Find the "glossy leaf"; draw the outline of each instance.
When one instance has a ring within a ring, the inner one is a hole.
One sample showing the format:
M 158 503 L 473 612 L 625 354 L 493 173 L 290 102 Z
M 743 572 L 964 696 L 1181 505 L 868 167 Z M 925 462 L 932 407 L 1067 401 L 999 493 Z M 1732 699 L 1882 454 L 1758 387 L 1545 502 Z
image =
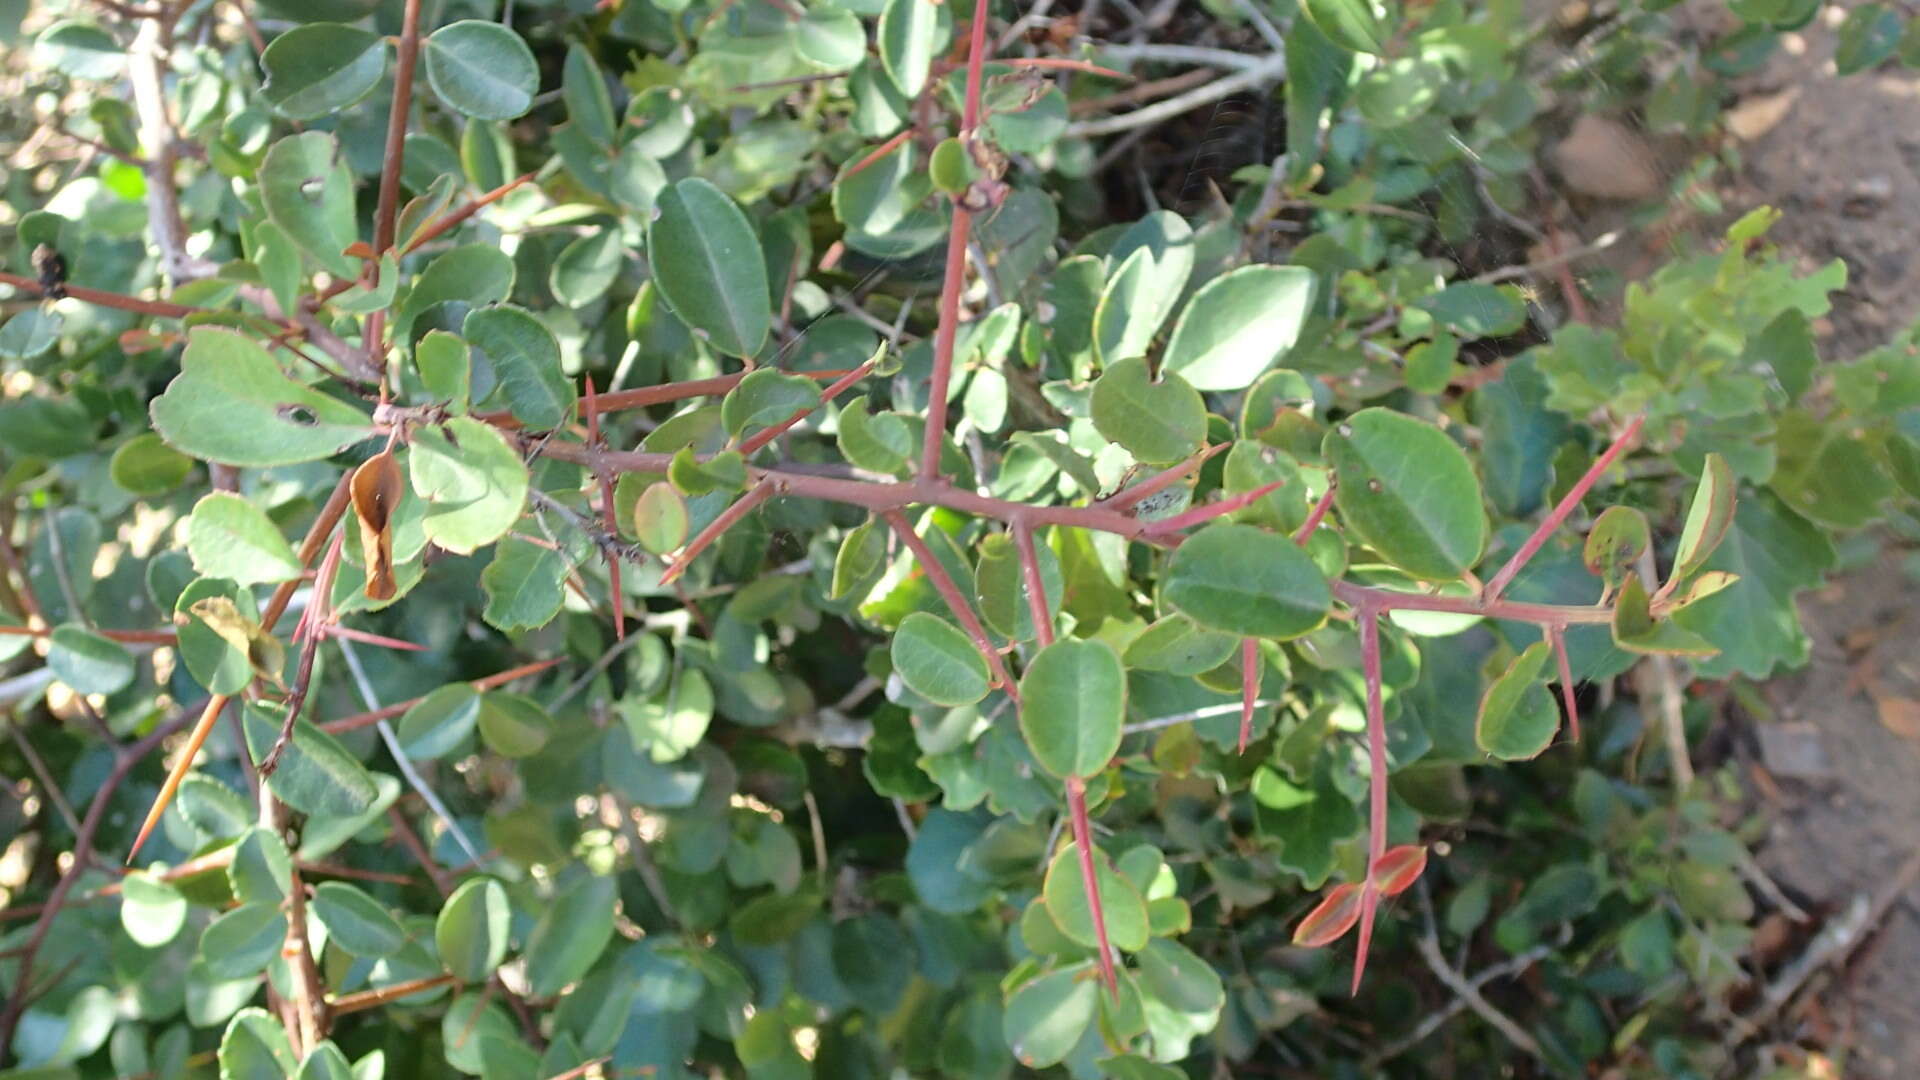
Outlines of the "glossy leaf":
M 1737 481 L 1724 458 L 1717 454 L 1708 454 L 1704 460 L 1701 478 L 1690 506 L 1675 553 L 1672 576 L 1675 580 L 1684 579 L 1706 562 L 1725 537 L 1734 520 Z
M 332 816 L 358 814 L 372 804 L 378 791 L 368 770 L 335 738 L 300 718 L 275 772 L 265 782 L 277 798 L 301 813 Z M 256 761 L 263 761 L 277 740 L 283 721 L 283 709 L 264 703 L 250 703 L 242 710 L 248 751 Z
M 309 908 L 327 929 L 330 942 L 359 957 L 376 958 L 392 955 L 406 943 L 406 933 L 386 908 L 355 886 L 347 882 L 329 881 L 315 885 Z
M 1419 420 L 1381 408 L 1370 408 L 1351 415 L 1327 433 L 1323 449 L 1337 480 L 1336 506 L 1342 522 L 1389 562 L 1419 578 L 1440 581 L 1456 579 L 1472 567 L 1486 546 L 1488 527 L 1480 484 L 1464 451 L 1441 431 Z
M 1290 351 L 1300 334 L 1314 289 L 1313 273 L 1301 267 L 1256 265 L 1229 271 L 1201 286 L 1181 312 L 1162 360 L 1162 370 L 1177 374 L 1200 391 L 1243 390 Z
M 78 625 L 68 624 L 54 629 L 50 637 L 47 664 L 56 678 L 77 692 L 85 694 L 111 694 L 127 686 L 135 676 L 135 659 L 122 644 Z
M 550 430 L 564 425 L 571 415 L 577 394 L 562 370 L 560 348 L 552 333 L 530 313 L 511 304 L 471 311 L 463 323 L 462 336 L 490 362 L 512 414 L 534 430 Z
M 1023 984 L 1008 997 L 1002 1021 L 1006 1042 L 1019 1063 L 1038 1070 L 1058 1063 L 1067 1057 L 1094 1019 L 1099 1001 L 1099 990 L 1091 965 L 1082 964 L 1049 972 Z

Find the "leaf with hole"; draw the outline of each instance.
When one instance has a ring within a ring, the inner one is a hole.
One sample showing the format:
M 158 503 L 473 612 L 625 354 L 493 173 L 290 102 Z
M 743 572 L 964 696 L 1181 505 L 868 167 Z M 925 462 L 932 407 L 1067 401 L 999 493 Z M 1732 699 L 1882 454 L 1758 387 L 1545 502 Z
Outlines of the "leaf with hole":
M 259 167 L 259 196 L 270 219 L 327 272 L 345 280 L 357 277 L 359 262 L 343 253 L 358 239 L 353 176 L 341 147 L 333 135 L 315 130 L 282 138 L 269 149 Z
M 235 466 L 264 467 L 295 464 L 326 458 L 374 434 L 365 414 L 351 405 L 288 379 L 268 351 L 241 334 L 225 329 L 198 327 L 191 332 L 180 362 L 182 371 L 149 406 L 154 427 L 170 445 L 196 458 Z
M 1650 543 L 1650 528 L 1644 514 L 1635 508 L 1613 505 L 1601 513 L 1590 530 L 1583 548 L 1583 560 L 1589 572 L 1601 577 L 1606 588 L 1610 591 L 1618 587 L 1633 570 L 1635 564 Z
M 1111 364 L 1094 384 L 1091 402 L 1093 422 L 1098 432 L 1146 464 L 1171 464 L 1198 451 L 1206 435 L 1206 409 L 1200 394 L 1177 374 L 1164 374 L 1155 381 L 1145 360 L 1136 357 Z

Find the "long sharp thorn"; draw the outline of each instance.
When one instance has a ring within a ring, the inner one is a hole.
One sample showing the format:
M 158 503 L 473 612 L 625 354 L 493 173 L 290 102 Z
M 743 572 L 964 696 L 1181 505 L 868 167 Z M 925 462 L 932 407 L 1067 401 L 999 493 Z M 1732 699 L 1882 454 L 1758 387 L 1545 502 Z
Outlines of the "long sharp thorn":
M 1550 627 L 1547 631 L 1548 639 L 1551 643 L 1556 657 L 1563 701 L 1568 722 L 1570 739 L 1576 743 L 1580 738 L 1580 723 L 1575 694 L 1575 688 L 1565 642 L 1564 629 L 1559 627 Z
M 215 695 L 209 701 L 154 801 L 139 831 L 127 858 L 129 866 L 149 837 L 174 797 L 198 753 L 216 724 L 220 714 L 230 699 L 224 695 Z
M 1356 995 L 1363 975 L 1378 899 L 1374 873 L 1385 850 L 1387 818 L 1387 769 L 1382 692 L 1381 656 L 1379 638 L 1379 611 L 1373 606 L 1363 606 L 1358 613 L 1360 641 L 1365 685 L 1370 774 L 1369 779 L 1369 833 L 1367 878 L 1363 892 L 1358 946 L 1351 992 Z

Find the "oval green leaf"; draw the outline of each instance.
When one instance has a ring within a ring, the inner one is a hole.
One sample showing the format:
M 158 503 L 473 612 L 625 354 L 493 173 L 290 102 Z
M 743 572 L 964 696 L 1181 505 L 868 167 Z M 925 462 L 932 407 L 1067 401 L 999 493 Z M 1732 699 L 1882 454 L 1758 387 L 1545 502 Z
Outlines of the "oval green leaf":
M 1314 273 L 1305 267 L 1254 264 L 1217 276 L 1199 289 L 1183 310 L 1162 359 L 1162 370 L 1178 374 L 1199 391 L 1243 390 L 1288 353 L 1298 338 L 1314 289 Z
M 985 660 L 968 636 L 946 620 L 926 612 L 914 612 L 901 621 L 892 642 L 891 654 L 895 671 L 912 691 L 930 702 L 950 707 L 971 704 L 985 697 L 989 688 L 989 670 Z
M 1203 627 L 1240 637 L 1295 638 L 1323 624 L 1333 600 L 1325 576 L 1307 553 L 1285 537 L 1248 525 L 1218 522 L 1189 537 L 1175 550 L 1162 589 L 1163 599 Z
M 316 885 L 310 902 L 311 910 L 327 929 L 331 943 L 358 957 L 378 958 L 394 954 L 406 943 L 407 935 L 397 920 L 380 904 L 358 888 L 345 882 L 329 881 Z
M 1055 855 L 1045 875 L 1043 891 L 1046 907 L 1059 929 L 1075 943 L 1088 948 L 1098 948 L 1093 912 L 1081 871 L 1077 844 L 1069 842 Z M 1130 952 L 1144 948 L 1150 935 L 1146 903 L 1135 885 L 1115 870 L 1107 856 L 1096 848 L 1094 855 L 1095 878 L 1109 943 L 1114 947 Z
M 1113 647 L 1101 641 L 1061 639 L 1039 651 L 1020 680 L 1020 728 L 1038 764 L 1057 777 L 1086 777 L 1101 771 L 1119 750 L 1127 691 L 1124 666 Z
M 325 22 L 293 28 L 274 38 L 261 55 L 260 61 L 267 78 L 260 92 L 283 116 L 300 121 L 314 120 L 346 109 L 371 93 L 386 72 L 386 44 L 379 35 L 355 27 Z
M 1322 449 L 1337 478 L 1336 506 L 1344 524 L 1385 559 L 1418 578 L 1439 581 L 1459 579 L 1478 560 L 1486 544 L 1488 528 L 1481 485 L 1465 452 L 1441 430 L 1413 417 L 1382 408 L 1369 408 L 1354 414 L 1327 432 Z
M 1178 375 L 1166 374 L 1154 382 L 1145 360 L 1137 357 L 1111 364 L 1094 384 L 1091 401 L 1093 422 L 1098 432 L 1146 464 L 1170 464 L 1197 452 L 1206 435 L 1206 407 L 1200 395 Z
M 747 358 L 760 351 L 771 326 L 770 293 L 759 236 L 738 205 L 710 182 L 696 177 L 680 180 L 658 195 L 655 215 L 647 227 L 647 249 L 657 283 L 675 314 L 722 352 Z
M 500 883 L 490 878 L 481 877 L 467 880 L 450 895 L 436 919 L 435 944 L 442 962 L 448 971 L 461 981 L 470 983 L 486 981 L 504 957 L 507 949 L 511 912 L 506 891 Z
M 475 119 L 501 121 L 515 119 L 527 112 L 538 89 L 538 67 L 530 49 L 517 33 L 498 23 L 462 19 L 433 32 L 423 44 L 426 79 L 436 95 L 452 109 Z

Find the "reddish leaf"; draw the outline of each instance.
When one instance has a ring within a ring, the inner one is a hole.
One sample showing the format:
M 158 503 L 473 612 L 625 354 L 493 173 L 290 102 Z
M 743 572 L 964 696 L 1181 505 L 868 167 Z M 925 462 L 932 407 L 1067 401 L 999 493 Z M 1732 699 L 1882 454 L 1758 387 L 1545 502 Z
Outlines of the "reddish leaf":
M 1307 948 L 1319 948 L 1330 944 L 1346 934 L 1355 925 L 1360 913 L 1361 883 L 1347 883 L 1335 887 L 1297 926 L 1292 939 L 1294 945 Z
M 1376 861 L 1371 874 L 1374 885 L 1381 895 L 1391 897 L 1407 889 L 1421 876 L 1427 863 L 1428 849 L 1423 845 L 1401 845 L 1388 850 Z

